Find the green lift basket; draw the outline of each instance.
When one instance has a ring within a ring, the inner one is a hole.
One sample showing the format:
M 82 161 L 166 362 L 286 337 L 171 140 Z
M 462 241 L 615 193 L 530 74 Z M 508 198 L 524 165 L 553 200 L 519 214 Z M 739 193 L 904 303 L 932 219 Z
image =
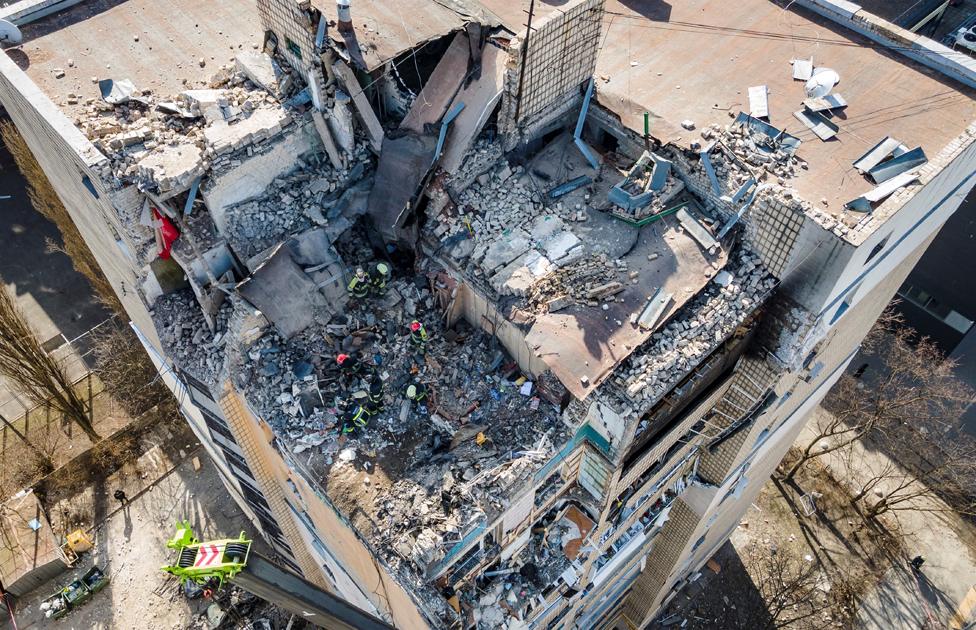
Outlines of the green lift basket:
M 163 571 L 170 573 L 180 579 L 181 584 L 191 581 L 204 586 L 212 586 L 217 591 L 225 581 L 232 579 L 246 567 L 251 548 L 252 541 L 247 539 L 243 531 L 237 539 L 230 539 L 202 542 L 195 537 L 188 521 L 177 522 L 176 535 L 166 543 L 169 548 L 176 551 L 176 564 L 161 567 Z

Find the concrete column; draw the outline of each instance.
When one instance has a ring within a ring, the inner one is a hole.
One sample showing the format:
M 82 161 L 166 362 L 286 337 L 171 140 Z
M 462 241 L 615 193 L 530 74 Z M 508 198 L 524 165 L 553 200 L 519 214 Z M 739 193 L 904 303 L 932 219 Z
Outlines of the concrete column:
M 335 98 L 335 105 L 327 119 L 328 125 L 334 139 L 341 150 L 350 155 L 354 154 L 355 144 L 355 130 L 352 112 L 350 108 L 351 98 L 345 93 L 337 88 Z

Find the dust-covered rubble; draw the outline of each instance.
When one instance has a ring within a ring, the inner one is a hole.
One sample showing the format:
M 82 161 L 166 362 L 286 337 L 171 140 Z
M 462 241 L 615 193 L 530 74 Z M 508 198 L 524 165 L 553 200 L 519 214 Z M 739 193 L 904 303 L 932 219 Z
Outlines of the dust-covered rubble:
M 727 338 L 759 305 L 775 285 L 775 280 L 765 269 L 756 256 L 744 251 L 738 255 L 738 264 L 730 271 L 731 280 L 725 287 L 713 282 L 689 304 L 685 305 L 674 319 L 655 333 L 621 365 L 612 380 L 626 399 L 643 406 L 656 400 L 670 389 L 690 370 Z
M 224 346 L 227 340 L 226 334 L 228 319 L 233 308 L 229 301 L 225 301 L 218 310 L 216 317 L 216 331 L 211 331 L 191 290 L 186 289 L 158 297 L 153 307 L 153 318 L 162 343 L 168 354 L 175 358 L 175 363 L 203 382 L 214 385 L 224 366 Z
M 788 147 L 755 129 L 746 122 L 733 122 L 723 128 L 716 123 L 701 130 L 702 139 L 708 141 L 715 141 L 735 155 L 748 168 L 764 171 L 774 180 L 782 184 L 796 175 L 798 169 L 807 169 L 807 163 L 795 154 L 795 147 Z M 731 195 L 752 176 L 742 164 L 738 164 L 722 151 L 713 150 L 709 153 L 719 181 L 729 185 L 723 192 Z
M 272 181 L 259 197 L 248 199 L 226 208 L 226 235 L 235 250 L 248 257 L 254 255 L 279 242 L 288 234 L 302 231 L 317 225 L 326 225 L 347 208 L 343 194 L 349 187 L 363 179 L 372 170 L 372 157 L 365 144 L 359 144 L 354 158 L 346 169 L 335 169 L 322 154 L 305 161 L 299 160 L 297 169 Z
M 625 269 L 619 261 L 612 261 L 605 255 L 587 257 L 551 273 L 534 285 L 528 293 L 529 310 L 536 313 L 556 312 L 575 303 L 591 306 L 598 306 L 600 302 L 595 291 L 620 277 Z
M 251 58 L 248 63 L 222 67 L 206 87 L 187 90 L 177 95 L 163 96 L 135 89 L 113 104 L 101 99 L 89 98 L 75 120 L 77 126 L 109 160 L 101 176 L 116 187 L 134 183 L 164 194 L 184 189 L 206 172 L 215 157 L 274 136 L 291 122 L 291 114 L 278 102 L 295 83 L 290 78 L 264 87 L 255 85 L 246 72 L 256 66 Z M 291 76 L 263 53 L 246 53 L 249 57 L 262 56 L 285 76 Z

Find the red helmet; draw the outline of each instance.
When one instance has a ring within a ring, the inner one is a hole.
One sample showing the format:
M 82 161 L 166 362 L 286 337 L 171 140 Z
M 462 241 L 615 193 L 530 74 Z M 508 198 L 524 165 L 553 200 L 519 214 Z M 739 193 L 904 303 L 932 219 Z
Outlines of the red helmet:
M 342 365 L 346 360 L 350 358 L 349 355 L 342 353 L 337 356 L 336 360 L 339 365 Z
M 411 322 L 410 327 L 411 331 L 418 331 L 421 329 L 422 325 L 419 321 L 415 320 Z

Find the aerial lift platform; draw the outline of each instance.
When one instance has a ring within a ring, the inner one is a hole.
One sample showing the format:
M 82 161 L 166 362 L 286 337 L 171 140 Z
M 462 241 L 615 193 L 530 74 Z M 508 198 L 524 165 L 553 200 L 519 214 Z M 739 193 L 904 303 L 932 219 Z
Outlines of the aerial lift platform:
M 176 564 L 164 566 L 162 570 L 175 576 L 184 584 L 191 581 L 213 591 L 219 590 L 225 583 L 229 582 L 306 620 L 319 626 L 339 630 L 394 630 L 393 626 L 289 571 L 283 569 L 251 549 L 252 543 L 242 532 L 238 538 L 202 542 L 195 537 L 188 521 L 178 522 L 176 535 L 167 542 L 167 547 L 176 551 Z

